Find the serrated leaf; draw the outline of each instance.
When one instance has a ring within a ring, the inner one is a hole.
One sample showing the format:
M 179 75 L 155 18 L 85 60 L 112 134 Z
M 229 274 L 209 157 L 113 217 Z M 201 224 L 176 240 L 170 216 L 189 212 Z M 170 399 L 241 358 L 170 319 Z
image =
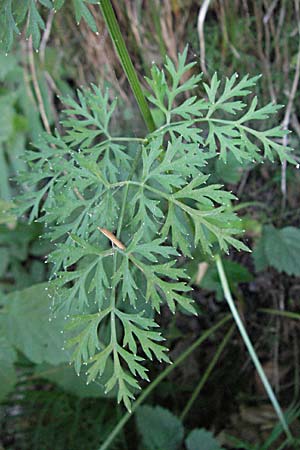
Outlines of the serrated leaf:
M 138 430 L 142 438 L 145 450 L 175 450 L 180 448 L 183 439 L 184 431 L 183 426 L 178 418 L 175 416 L 168 410 L 159 406 L 153 407 L 146 405 L 140 407 L 135 417 Z
M 186 438 L 185 443 L 187 450 L 223 450 L 219 443 L 214 437 L 212 433 L 202 428 L 203 429 L 195 429 L 189 433 L 188 437 Z
M 262 270 L 267 266 L 273 267 L 280 272 L 284 272 L 290 275 L 300 276 L 300 229 L 293 227 L 287 227 L 280 229 L 278 229 L 270 225 L 264 227 L 262 236 L 254 251 L 254 259 L 257 270 Z
M 26 37 L 32 36 L 32 40 L 33 46 L 37 49 L 39 44 L 41 35 L 41 31 L 39 31 L 45 29 L 45 24 L 37 8 L 36 3 L 34 0 L 29 0 L 28 19 L 28 26 L 26 32 Z
M 95 1 L 77 0 L 73 0 L 73 2 L 75 13 L 76 21 L 79 25 L 81 18 L 84 18 L 88 25 L 91 29 L 92 31 L 97 32 L 97 27 L 94 19 L 91 13 L 85 3 L 89 3 L 93 4 L 98 3 Z
M 159 70 L 157 66 L 154 64 L 151 69 L 152 78 L 146 78 L 146 79 L 154 94 L 148 96 L 149 101 L 162 111 L 165 116 L 165 120 L 168 124 L 172 116 L 181 117 L 185 119 L 191 119 L 192 116 L 200 116 L 202 115 L 201 111 L 203 102 L 202 100 L 197 100 L 197 96 L 191 97 L 176 104 L 175 102 L 180 94 L 190 91 L 196 88 L 202 78 L 202 74 L 192 75 L 185 77 L 186 73 L 190 71 L 195 66 L 196 62 L 186 63 L 188 47 L 185 47 L 184 51 L 178 55 L 178 62 L 177 67 L 167 55 L 165 68 L 172 81 L 168 84 L 164 71 Z
M 13 2 L 12 0 L 1 0 L 0 9 L 0 37 L 1 47 L 7 52 L 11 49 L 15 35 L 20 35 L 20 28 L 26 24 L 26 37 L 32 36 L 33 44 L 37 50 L 40 42 L 41 32 L 45 27 L 42 12 L 43 8 L 51 9 L 52 8 L 56 11 L 60 10 L 65 3 L 65 0 L 25 0 Z M 94 19 L 88 7 L 89 4 L 97 4 L 99 0 L 73 0 L 73 4 L 76 20 L 78 24 L 83 17 L 92 31 L 97 32 L 97 27 Z

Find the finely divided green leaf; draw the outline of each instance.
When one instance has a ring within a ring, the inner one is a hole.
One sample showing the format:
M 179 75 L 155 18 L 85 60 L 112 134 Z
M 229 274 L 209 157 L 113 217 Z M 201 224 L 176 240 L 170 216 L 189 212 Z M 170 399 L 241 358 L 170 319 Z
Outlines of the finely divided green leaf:
M 206 98 L 198 98 L 196 90 L 201 80 L 194 63 L 188 61 L 187 47 L 178 57 L 177 66 L 168 57 L 164 71 L 153 65 L 148 83 L 151 89 L 149 99 L 164 116 L 164 125 L 144 138 L 115 136 L 112 130 L 112 120 L 116 107 L 116 100 L 111 101 L 109 93 L 95 86 L 77 91 L 77 99 L 67 98 L 63 121 L 64 133 L 55 132 L 53 136 L 42 135 L 34 150 L 27 152 L 27 163 L 31 170 L 20 177 L 27 189 L 17 204 L 18 214 L 29 214 L 29 219 L 43 222 L 55 247 L 48 259 L 52 266 L 53 305 L 59 318 L 71 316 L 67 347 L 72 353 L 71 359 L 78 373 L 86 366 L 87 381 L 104 383 L 106 392 L 116 392 L 118 401 L 123 401 L 128 411 L 139 387 L 138 379 L 147 380 L 147 360 L 169 361 L 154 315 L 167 305 L 174 314 L 178 305 L 189 313 L 195 313 L 188 276 L 183 268 L 193 251 L 200 246 L 203 252 L 211 256 L 216 248 L 228 252 L 230 247 L 247 251 L 246 245 L 240 241 L 241 226 L 231 204 L 237 199 L 221 185 L 211 182 L 207 167 L 209 160 L 221 158 L 223 165 L 235 157 L 242 168 L 248 160 L 260 161 L 265 157 L 272 160 L 275 155 L 292 161 L 290 150 L 280 143 L 286 132 L 277 127 L 261 131 L 260 123 L 279 109 L 271 104 L 259 108 L 256 98 L 247 108 L 245 100 L 258 77 L 237 79 L 235 75 L 222 84 L 215 74 L 209 84 L 204 84 Z M 93 21 L 86 1 L 74 0 L 78 22 L 83 16 L 88 21 Z M 23 348 L 18 336 L 13 336 L 25 353 L 29 351 L 25 336 Z M 282 232 L 285 247 L 291 232 Z M 44 355 L 36 349 L 35 360 L 43 360 Z M 42 25 L 37 17 L 36 40 Z M 110 375 L 103 379 L 111 365 Z

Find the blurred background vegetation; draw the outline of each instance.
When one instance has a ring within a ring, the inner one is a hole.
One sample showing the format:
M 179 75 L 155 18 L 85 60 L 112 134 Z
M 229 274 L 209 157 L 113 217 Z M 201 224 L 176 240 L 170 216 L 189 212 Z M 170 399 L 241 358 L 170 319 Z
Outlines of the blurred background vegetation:
M 115 54 L 98 5 L 88 5 L 98 32 L 82 20 L 78 25 L 74 19 L 72 2 L 68 2 L 57 14 L 40 6 L 40 13 L 45 22 L 38 53 L 34 49 L 31 41 L 22 34 L 8 55 L 0 54 L 0 301 L 1 344 L 0 349 L 0 449 L 97 449 L 123 414 L 114 399 L 104 398 L 102 386 L 86 386 L 83 380 L 77 378 L 63 357 L 59 362 L 52 354 L 64 344 L 59 332 L 61 325 L 48 322 L 48 305 L 40 306 L 39 284 L 47 280 L 46 256 L 51 248 L 51 243 L 40 239 L 44 229 L 40 223 L 29 225 L 17 221 L 9 211 L 20 188 L 16 181 L 20 172 L 26 168 L 22 158 L 25 149 L 45 130 L 60 129 L 61 95 L 76 96 L 76 87 L 92 83 L 110 87 L 111 96 L 121 98 L 124 113 L 116 119 L 115 128 L 139 136 L 144 128 L 120 64 Z M 222 80 L 236 72 L 240 75 L 263 74 L 255 93 L 263 104 L 272 101 L 284 105 L 275 120 L 293 131 L 284 143 L 293 147 L 300 162 L 300 98 L 298 86 L 300 67 L 300 23 L 299 0 L 147 0 L 114 0 L 113 5 L 131 56 L 141 80 L 148 75 L 153 61 L 162 65 L 166 53 L 176 62 L 178 52 L 189 43 L 189 59 L 197 61 L 205 79 L 210 79 L 216 70 Z M 218 161 L 210 169 L 216 182 L 220 182 L 239 197 L 238 208 L 248 245 L 254 250 L 252 254 L 232 254 L 226 259 L 225 268 L 241 314 L 244 318 L 265 370 L 284 408 L 290 411 L 291 428 L 295 435 L 300 435 L 300 421 L 298 408 L 300 384 L 299 347 L 300 243 L 300 175 L 296 168 L 277 163 L 243 167 L 233 158 L 226 163 Z M 272 449 L 286 448 L 276 428 L 276 417 L 237 333 L 233 334 L 201 391 L 180 423 L 164 409 L 179 417 L 193 393 L 223 337 L 223 331 L 218 331 L 167 378 L 162 381 L 147 400 L 149 406 L 141 407 L 136 419 L 132 418 L 111 447 L 119 449 L 200 449 L 196 434 L 189 435 L 190 430 L 204 428 L 211 431 L 218 440 L 219 448 Z M 195 289 L 194 295 L 201 313 L 197 319 L 180 313 L 174 317 L 164 310 L 161 319 L 173 360 L 194 342 L 197 337 L 227 312 L 216 270 L 209 262 L 197 258 L 188 267 Z M 167 427 L 180 431 L 177 441 L 150 445 L 145 422 L 152 428 L 161 426 L 161 433 L 166 436 Z M 1 311 L 9 310 L 11 321 L 1 325 Z M 162 370 L 160 364 L 152 364 L 151 380 Z M 157 124 L 161 120 L 153 110 Z M 157 404 L 165 410 L 153 409 Z M 189 436 L 183 445 L 183 435 Z

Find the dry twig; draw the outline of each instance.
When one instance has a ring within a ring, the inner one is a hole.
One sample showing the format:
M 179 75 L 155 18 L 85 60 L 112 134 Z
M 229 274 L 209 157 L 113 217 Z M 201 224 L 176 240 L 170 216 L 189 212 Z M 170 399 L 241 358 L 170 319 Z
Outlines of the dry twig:
M 197 24 L 197 28 L 199 40 L 200 50 L 200 63 L 202 72 L 208 77 L 208 73 L 206 67 L 205 46 L 204 25 L 205 19 L 211 0 L 204 0 L 204 1 L 199 11 Z
M 32 37 L 30 36 L 28 40 L 28 48 L 29 64 L 31 76 L 35 94 L 36 96 L 41 117 L 43 124 L 48 134 L 51 134 L 51 131 L 48 119 L 46 113 L 42 96 L 37 77 L 36 69 L 35 67 L 33 50 Z
M 297 90 L 298 85 L 299 81 L 300 71 L 300 28 L 299 5 L 299 0 L 295 0 L 295 7 L 297 19 L 298 26 L 299 42 L 297 58 L 296 64 L 295 73 L 291 89 L 289 94 L 287 107 L 286 108 L 284 118 L 282 123 L 283 129 L 288 129 L 290 123 L 293 104 Z M 281 177 L 281 181 L 282 203 L 282 210 L 284 210 L 286 202 L 287 187 L 286 186 L 286 171 L 287 163 L 284 159 L 282 163 Z M 288 145 L 288 137 L 286 134 L 283 138 L 283 145 L 286 146 Z

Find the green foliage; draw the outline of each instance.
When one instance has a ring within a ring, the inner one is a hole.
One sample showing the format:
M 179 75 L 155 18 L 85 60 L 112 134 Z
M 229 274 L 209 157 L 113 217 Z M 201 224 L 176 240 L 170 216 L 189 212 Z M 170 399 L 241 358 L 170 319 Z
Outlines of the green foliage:
M 11 226 L 15 225 L 16 218 L 14 214 L 10 211 L 16 206 L 12 202 L 8 202 L 4 200 L 0 200 L 0 225 L 6 224 L 7 225 L 11 225 Z
M 232 448 L 247 450 L 270 450 L 274 448 L 281 448 L 289 447 L 296 450 L 299 448 L 299 438 L 295 438 L 288 442 L 286 441 L 282 442 L 282 427 L 280 423 L 277 423 L 270 432 L 269 436 L 263 440 L 264 442 L 254 444 L 243 440 L 238 439 L 232 436 L 227 436 Z M 300 411 L 298 404 L 294 405 L 293 403 L 285 412 L 285 417 L 288 424 L 291 424 L 299 418 Z M 278 447 L 279 441 L 280 443 L 279 447 Z
M 37 110 L 33 107 L 32 100 L 29 98 L 24 80 L 23 70 L 20 63 L 18 55 L 10 55 L 6 56 L 0 53 L 0 81 L 1 85 L 0 96 L 0 113 L 2 118 L 0 125 L 0 199 L 7 202 L 10 202 L 14 193 L 13 187 L 9 181 L 10 177 L 25 169 L 24 161 L 21 159 L 25 150 L 26 140 L 29 136 L 33 139 L 42 131 Z
M 47 384 L 47 389 L 42 385 L 42 381 L 38 379 L 31 381 L 23 377 L 23 383 L 16 389 L 17 395 L 8 398 L 0 410 L 1 418 L 1 436 L 2 442 L 13 444 L 9 447 L 25 450 L 63 450 L 67 449 L 80 450 L 87 448 L 91 450 L 96 450 L 106 437 L 108 432 L 116 418 L 116 411 L 108 403 L 98 399 L 84 399 L 69 395 L 54 387 Z M 115 445 L 111 445 L 111 449 L 120 449 L 118 439 Z M 44 389 L 38 390 L 36 385 L 37 381 Z
M 81 376 L 77 376 L 73 368 L 69 363 L 63 363 L 56 366 L 45 363 L 43 363 L 36 366 L 34 373 L 36 377 L 47 380 L 55 384 L 65 391 L 80 398 L 101 398 L 105 396 L 104 390 L 105 378 L 102 383 L 96 382 L 98 383 L 87 384 L 86 377 L 82 374 Z M 108 375 L 112 370 L 112 362 L 109 360 Z M 113 397 L 114 393 L 111 394 L 107 396 Z
M 88 7 L 89 4 L 99 4 L 99 0 L 72 0 L 74 12 L 75 14 L 76 23 L 79 24 L 82 18 L 83 18 L 92 30 L 92 31 L 97 32 L 97 29 L 95 21 Z M 65 0 L 53 0 L 53 6 L 55 10 L 61 9 L 65 2 Z
M 0 251 L 1 255 L 0 272 L 0 289 L 5 293 L 9 292 L 15 289 L 22 289 L 45 280 L 48 275 L 43 259 L 45 253 L 51 251 L 52 247 L 47 241 L 39 241 L 39 237 L 43 231 L 41 224 L 34 223 L 30 225 L 23 223 L 17 224 L 10 219 L 16 220 L 13 215 L 8 214 L 8 209 L 7 211 L 3 214 L 5 221 L 8 221 L 8 226 L 4 225 L 0 225 Z
M 279 229 L 271 225 L 267 225 L 263 229 L 262 235 L 255 248 L 253 254 L 256 270 L 259 271 L 263 270 L 269 266 L 273 267 L 280 272 L 284 272 L 290 275 L 300 276 L 300 262 L 299 258 L 300 244 L 300 229 L 291 226 Z
M 224 267 L 230 288 L 234 294 L 237 292 L 237 288 L 240 283 L 248 283 L 254 279 L 252 275 L 245 266 L 236 262 L 227 259 L 224 263 Z M 221 284 L 219 279 L 217 270 L 215 266 L 210 266 L 201 281 L 200 286 L 203 288 L 216 293 L 216 298 L 219 302 L 224 299 L 224 295 Z
M 1 32 L 0 37 L 3 48 L 7 51 L 10 49 L 13 43 L 14 34 L 20 34 L 21 32 L 19 26 L 28 20 L 27 37 L 32 36 L 34 45 L 37 47 L 40 40 L 40 31 L 46 27 L 39 11 L 39 6 L 42 5 L 48 8 L 52 8 L 52 2 L 49 0 L 39 0 L 38 3 L 33 0 L 25 0 L 21 2 L 17 2 L 12 0 L 3 0 L 1 3 L 0 15 L 1 19 Z
M 188 436 L 185 442 L 187 450 L 197 450 L 201 448 L 201 450 L 222 450 L 221 446 L 220 445 L 215 438 L 214 438 L 212 433 L 204 429 L 194 429 Z
M 63 330 L 65 323 L 65 318 L 60 315 L 56 318 L 49 318 L 49 311 L 51 307 L 53 291 L 48 283 L 40 283 L 28 288 L 15 291 L 1 298 L 0 332 L 3 336 L 0 342 L 0 357 L 2 362 L 0 374 L 2 390 L 0 394 L 1 398 L 11 390 L 17 381 L 14 364 L 18 362 L 16 350 L 28 358 L 30 362 L 36 364 L 34 371 L 35 377 L 43 378 L 58 385 L 66 391 L 81 398 L 90 397 L 104 397 L 104 384 L 112 373 L 112 361 L 108 360 L 103 382 L 87 385 L 87 380 L 84 374 L 78 377 L 69 363 L 71 356 L 69 349 L 64 349 L 65 339 Z M 111 392 L 110 396 L 114 396 L 116 392 Z
M 0 7 L 0 47 L 7 53 L 12 47 L 15 35 L 20 35 L 23 26 L 26 25 L 26 37 L 32 36 L 33 45 L 37 49 L 39 45 L 41 37 L 41 33 L 45 28 L 45 22 L 44 17 L 52 8 L 56 11 L 62 8 L 65 4 L 65 0 L 14 0 L 1 0 Z M 88 4 L 98 4 L 97 0 L 72 0 L 76 21 L 78 25 L 82 17 L 95 33 L 97 29 L 93 16 L 88 8 Z
M 11 181 L 21 172 L 25 170 L 24 154 L 28 141 L 36 141 L 43 130 L 41 123 L 38 106 L 34 95 L 32 95 L 29 77 L 24 70 L 21 55 L 17 52 L 6 56 L 0 52 L 0 113 L 2 118 L 0 125 L 0 223 L 14 224 L 15 219 L 11 213 L 12 206 L 12 198 L 18 193 L 17 184 Z M 52 103 L 53 99 L 49 92 L 47 80 L 50 76 L 61 92 L 70 92 L 66 84 L 62 79 L 66 74 L 64 66 L 60 61 L 60 53 L 53 48 L 45 51 L 46 63 L 42 68 L 38 58 L 35 62 L 37 78 L 45 108 L 46 115 L 50 125 L 54 122 Z M 26 190 L 26 185 L 21 187 Z
M 225 182 L 235 184 L 239 182 L 243 174 L 243 170 L 247 167 L 244 166 L 246 165 L 239 162 L 232 153 L 228 153 L 226 163 L 221 158 L 216 161 L 214 174 L 220 179 Z
M 180 420 L 169 411 L 159 406 L 151 407 L 146 405 L 140 407 L 136 416 L 136 422 L 138 430 L 142 437 L 143 443 L 145 450 L 158 450 L 162 449 L 167 450 L 178 450 L 180 447 L 183 439 L 184 431 L 183 425 L 181 424 Z
M 67 361 L 70 356 L 68 352 L 62 350 L 64 338 L 61 332 L 64 326 L 64 318 L 60 317 L 55 320 L 49 320 L 49 306 L 51 303 L 48 296 L 52 295 L 50 287 L 48 291 L 48 283 L 41 283 L 20 291 L 13 292 L 6 296 L 4 301 L 3 324 L 5 333 L 10 343 L 16 347 L 34 363 L 47 362 L 53 364 L 57 364 Z M 24 328 L 24 322 L 29 325 Z
M 146 450 L 177 450 L 182 447 L 183 440 L 185 431 L 183 426 L 179 419 L 168 410 L 159 406 L 152 407 L 147 405 L 140 407 L 136 415 L 136 422 L 137 428 L 142 438 L 143 447 L 142 448 Z M 190 432 L 185 440 L 185 445 L 187 450 L 222 450 L 221 446 L 213 436 L 213 434 L 204 429 L 195 429 Z
M 54 314 L 70 318 L 68 328 L 70 335 L 68 346 L 73 352 L 71 359 L 78 374 L 83 364 L 87 366 L 88 382 L 102 377 L 109 361 L 113 361 L 113 371 L 105 386 L 106 392 L 117 389 L 119 402 L 123 401 L 128 409 L 136 391 L 139 387 L 137 378 L 148 380 L 145 358 L 169 362 L 153 312 L 160 312 L 161 305 L 167 305 L 173 313 L 178 305 L 189 313 L 196 313 L 190 295 L 189 279 L 184 269 L 178 265 L 180 254 L 188 258 L 199 245 L 204 253 L 211 256 L 215 247 L 228 253 L 230 245 L 239 250 L 249 250 L 236 236 L 240 233 L 239 220 L 232 210 L 231 204 L 236 198 L 221 185 L 209 183 L 209 175 L 205 173 L 207 162 L 213 158 L 227 160 L 227 153 L 231 152 L 241 163 L 250 160 L 260 161 L 264 156 L 272 160 L 275 155 L 292 160 L 288 149 L 278 144 L 277 139 L 285 134 L 279 127 L 259 132 L 248 122 L 264 120 L 268 114 L 274 114 L 279 107 L 270 104 L 257 110 L 257 99 L 253 100 L 249 108 L 241 101 L 258 79 L 245 77 L 238 81 L 235 76 L 226 81 L 223 88 L 215 75 L 210 86 L 204 84 L 208 99 L 199 99 L 195 96 L 186 98 L 202 79 L 199 75 L 187 75 L 195 65 L 186 63 L 187 49 L 179 57 L 178 68 L 168 58 L 164 71 L 152 66 L 152 77 L 148 82 L 153 92 L 147 98 L 164 113 L 165 121 L 159 129 L 143 138 L 116 137 L 110 128 L 117 100 L 110 101 L 107 93 L 94 86 L 90 89 L 78 91 L 78 100 L 64 99 L 67 108 L 63 122 L 65 134 L 43 135 L 26 157 L 31 173 L 26 172 L 21 181 L 26 183 L 28 190 L 19 200 L 19 215 L 28 211 L 30 220 L 42 221 L 49 231 L 48 236 L 57 246 L 48 259 L 53 266 L 51 287 L 54 293 Z
M 13 389 L 17 379 L 16 372 L 14 367 L 14 363 L 17 359 L 17 355 L 14 349 L 7 340 L 5 336 L 1 336 L 0 339 L 0 400 L 6 397 L 9 392 Z

